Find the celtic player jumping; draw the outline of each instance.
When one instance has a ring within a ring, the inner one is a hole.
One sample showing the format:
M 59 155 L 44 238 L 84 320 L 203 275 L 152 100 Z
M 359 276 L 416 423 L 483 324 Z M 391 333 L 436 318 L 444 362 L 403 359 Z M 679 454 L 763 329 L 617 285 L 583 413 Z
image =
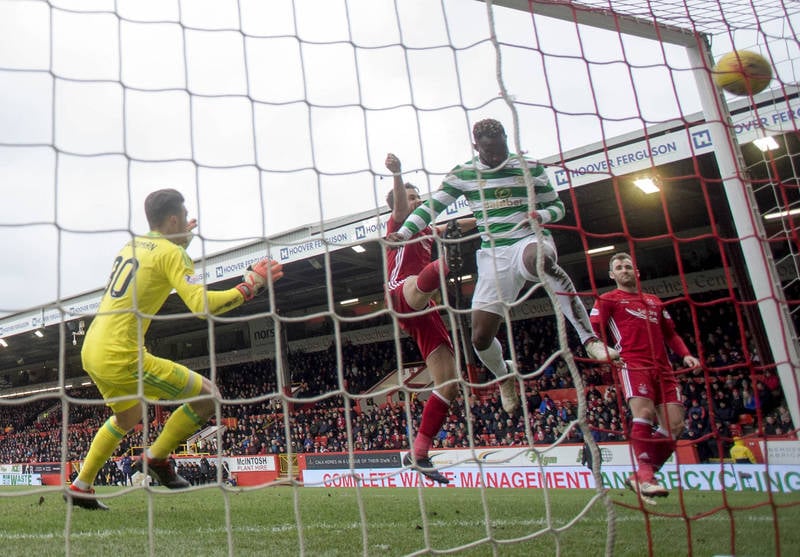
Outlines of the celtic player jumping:
M 501 345 L 496 337 L 503 319 L 503 306 L 515 301 L 527 281 L 543 281 L 555 290 L 560 308 L 576 330 L 589 357 L 596 360 L 619 359 L 619 353 L 599 340 L 592 328 L 586 309 L 578 297 L 571 279 L 557 263 L 556 247 L 549 231 L 542 230 L 543 241 L 541 245 L 530 224 L 531 217 L 541 224 L 559 221 L 564 215 L 564 206 L 549 181 L 543 167 L 532 161 L 525 161 L 534 186 L 535 205 L 531 211 L 525 179 L 522 157 L 509 153 L 506 133 L 501 123 L 493 118 L 476 122 L 473 129 L 474 147 L 479 155 L 452 170 L 432 197 L 410 215 L 396 233 L 388 235 L 387 239 L 397 242 L 409 239 L 429 224 L 434 216 L 442 212 L 461 195 L 465 197 L 476 219 L 483 243 L 476 254 L 478 278 L 472 301 L 472 344 L 481 361 L 498 378 L 514 373 L 514 362 L 504 359 Z M 513 376 L 500 385 L 502 406 L 509 414 L 516 411 L 520 403 Z M 538 249 L 542 250 L 544 273 L 540 278 L 535 268 Z

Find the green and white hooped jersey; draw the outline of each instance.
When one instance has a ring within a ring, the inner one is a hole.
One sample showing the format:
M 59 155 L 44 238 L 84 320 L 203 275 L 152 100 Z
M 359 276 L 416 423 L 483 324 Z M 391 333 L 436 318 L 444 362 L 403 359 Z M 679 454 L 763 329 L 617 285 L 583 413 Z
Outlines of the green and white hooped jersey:
M 476 219 L 482 240 L 482 248 L 490 247 L 492 243 L 496 246 L 511 245 L 533 233 L 529 226 L 520 226 L 528 221 L 528 215 L 531 211 L 522 166 L 519 158 L 512 154 L 502 168 L 494 170 L 483 164 L 478 157 L 453 169 L 445 178 L 440 189 L 432 193 L 432 197 L 412 213 L 406 220 L 403 227 L 409 237 L 425 227 L 460 196 L 464 195 Z M 563 203 L 550 183 L 544 167 L 526 159 L 534 188 L 535 208 L 543 224 L 558 221 L 563 218 L 565 211 Z M 549 235 L 549 231 L 543 230 L 544 234 Z

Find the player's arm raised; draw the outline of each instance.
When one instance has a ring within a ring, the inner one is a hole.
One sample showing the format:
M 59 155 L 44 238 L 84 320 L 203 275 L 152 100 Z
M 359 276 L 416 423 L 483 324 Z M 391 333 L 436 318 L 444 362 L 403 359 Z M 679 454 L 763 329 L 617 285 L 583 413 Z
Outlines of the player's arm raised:
M 409 204 L 405 189 L 405 185 L 402 179 L 402 171 L 401 162 L 397 156 L 392 153 L 388 153 L 385 161 L 385 165 L 388 170 L 393 173 L 393 203 L 391 218 L 397 223 L 403 223 L 411 212 L 411 208 Z
M 432 220 L 442 212 L 461 195 L 461 191 L 450 185 L 445 180 L 439 190 L 432 192 L 430 199 L 424 202 L 406 218 L 402 227 L 393 234 L 386 237 L 392 241 L 397 241 L 406 240 L 430 224 Z
M 242 295 L 245 301 L 249 301 L 261 291 L 268 287 L 271 283 L 276 281 L 283 277 L 283 271 L 282 264 L 269 258 L 264 258 L 259 261 L 244 273 L 243 278 L 243 282 L 235 287 Z
M 283 275 L 282 264 L 268 258 L 262 259 L 245 272 L 242 283 L 230 289 L 218 291 L 207 290 L 203 285 L 190 283 L 186 278 L 193 273 L 193 265 L 185 263 L 188 258 L 183 251 L 183 261 L 173 260 L 167 273 L 170 283 L 184 302 L 189 310 L 196 314 L 210 313 L 216 315 L 229 311 L 239 306 L 244 302 L 250 300 L 272 282 L 280 279 Z M 209 304 L 206 309 L 206 298 Z
M 179 241 L 174 242 L 181 246 L 186 250 L 194 237 L 193 230 L 197 228 L 198 224 L 197 219 L 193 218 L 187 222 L 185 232 L 185 236 Z

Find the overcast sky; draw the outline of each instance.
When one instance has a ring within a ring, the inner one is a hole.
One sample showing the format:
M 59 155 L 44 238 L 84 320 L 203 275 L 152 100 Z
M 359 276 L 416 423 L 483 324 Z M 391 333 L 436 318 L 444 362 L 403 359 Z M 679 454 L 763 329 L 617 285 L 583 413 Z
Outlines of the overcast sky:
M 498 95 L 495 48 L 491 45 L 485 4 L 471 0 L 241 0 L 117 0 L 58 1 L 0 0 L 0 312 L 15 312 L 103 286 L 114 255 L 131 234 L 147 232 L 142 206 L 145 195 L 156 188 L 175 187 L 184 193 L 191 216 L 199 218 L 202 238 L 189 247 L 192 257 L 219 252 L 244 241 L 381 206 L 391 182 L 379 179 L 387 151 L 398 154 L 411 181 L 434 190 L 447 170 L 471 157 L 469 129 L 481 117 L 499 118 L 513 134 L 511 111 Z M 505 88 L 514 96 L 522 147 L 533 157 L 546 157 L 700 110 L 684 49 L 499 8 L 495 12 Z M 735 46 L 769 53 L 783 82 L 797 82 L 797 18 L 762 20 L 762 32 L 744 29 L 717 34 L 712 47 L 717 55 Z

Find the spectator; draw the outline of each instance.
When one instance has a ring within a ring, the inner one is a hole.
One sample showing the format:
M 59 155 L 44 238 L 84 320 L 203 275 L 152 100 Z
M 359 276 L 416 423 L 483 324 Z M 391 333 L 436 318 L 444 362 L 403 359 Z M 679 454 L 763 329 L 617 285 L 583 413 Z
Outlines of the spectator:
M 706 448 L 709 458 L 713 458 L 720 459 L 724 457 L 731 445 L 730 441 L 731 435 L 731 431 L 727 424 L 718 419 L 714 422 L 713 435 L 709 436 L 706 442 Z
M 133 485 L 132 480 L 132 460 L 129 454 L 126 453 L 123 457 L 121 461 L 121 468 L 123 479 L 123 484 L 127 486 Z
M 753 415 L 757 413 L 756 412 L 758 407 L 758 401 L 752 390 L 748 387 L 744 386 L 742 390 L 743 412 Z
M 719 400 L 716 407 L 714 412 L 715 418 L 723 423 L 728 426 L 736 421 L 735 416 L 733 411 L 727 404 L 726 400 L 724 399 Z
M 272 438 L 278 439 L 277 451 L 286 451 L 288 445 L 300 452 L 313 452 L 316 428 L 332 419 L 337 434 L 325 440 L 325 450 L 347 450 L 347 437 L 342 426 L 347 418 L 341 397 L 326 397 L 313 404 L 299 404 L 289 416 L 290 432 L 287 440 L 284 428 L 284 405 L 278 395 L 275 361 L 266 359 L 217 368 L 217 380 L 222 396 L 222 418 L 235 420 L 222 436 L 221 452 L 225 456 L 272 450 Z M 718 312 L 718 307 L 696 307 L 700 331 L 710 331 L 703 340 L 703 352 L 708 360 L 727 365 L 724 369 L 709 368 L 702 377 L 680 376 L 682 392 L 692 392 L 703 408 L 703 392 L 709 392 L 706 420 L 711 425 L 702 436 L 709 458 L 719 458 L 717 446 L 721 440 L 725 456 L 732 434 L 727 426 L 736 425 L 743 410 L 742 389 L 751 384 L 751 369 L 742 365 L 743 351 L 734 340 L 736 333 L 724 322 L 733 311 Z M 3 441 L 0 445 L 0 463 L 54 462 L 61 460 L 61 410 L 59 398 L 40 399 L 23 405 L 0 406 Z M 362 393 L 397 367 L 389 358 L 395 355 L 394 341 L 367 345 L 342 344 L 342 366 L 348 379 L 348 393 Z M 472 418 L 475 445 L 500 446 L 509 443 L 508 423 L 496 397 L 470 396 L 467 404 L 454 402 L 448 419 L 457 422 Z M 337 366 L 335 346 L 317 353 L 292 352 L 289 357 L 293 392 L 311 396 L 337 386 Z M 408 447 L 405 408 L 397 405 L 392 408 L 353 412 L 350 417 L 356 450 L 374 450 L 374 436 L 370 441 L 367 431 L 387 428 L 390 446 Z M 590 391 L 590 419 L 593 427 L 603 427 L 600 420 L 606 420 L 606 433 L 595 432 L 597 437 L 623 439 L 621 432 L 625 417 L 619 414 L 615 391 L 599 372 L 608 367 L 578 363 L 580 372 L 599 387 Z M 555 328 L 547 318 L 514 322 L 514 332 L 521 369 L 529 373 L 539 368 L 556 341 Z M 69 404 L 67 450 L 69 460 L 79 460 L 100 425 L 110 416 L 108 410 L 95 405 Z M 769 411 L 762 405 L 763 423 L 751 426 L 756 430 L 767 426 L 767 416 L 773 415 L 775 435 L 795 434 L 778 382 L 778 396 L 771 387 L 778 376 L 768 369 L 760 380 L 773 396 L 775 410 Z M 543 397 L 542 382 L 536 377 L 525 380 L 530 428 L 536 436 L 538 423 L 543 437 L 546 416 L 538 412 Z M 151 443 L 162 427 L 150 407 L 148 437 L 137 431 L 121 444 L 114 458 L 120 458 L 133 447 Z M 557 407 L 556 421 L 548 423 L 554 436 L 563 433 L 564 423 L 575 418 L 574 404 L 571 400 Z M 99 399 L 99 395 L 94 386 L 69 389 L 70 398 Z M 676 304 L 675 319 L 687 326 L 693 318 L 686 305 Z M 524 419 L 514 421 L 512 441 L 526 443 Z M 403 360 L 414 362 L 415 346 L 404 340 L 401 344 Z M 110 464 L 101 475 L 105 483 L 120 481 Z M 566 441 L 581 442 L 580 432 L 572 428 Z M 469 442 L 454 430 L 451 441 L 455 445 Z M 418 421 L 421 407 L 412 406 L 412 417 Z M 562 409 L 570 408 L 570 420 L 564 420 Z M 502 425 L 502 436 L 488 437 Z M 449 433 L 443 428 L 440 432 L 442 443 Z M 747 346 L 751 360 L 755 355 L 752 347 Z M 557 377 L 561 363 L 555 363 Z
M 689 419 L 698 422 L 706 423 L 706 410 L 700 405 L 700 401 L 697 399 L 693 399 L 690 407 L 687 412 Z
M 780 427 L 776 420 L 776 416 L 770 414 L 765 417 L 765 421 L 763 429 L 763 433 L 768 436 L 775 436 L 777 431 Z
M 551 414 L 555 413 L 555 405 L 553 401 L 548 394 L 545 393 L 542 398 L 542 401 L 538 409 L 539 413 L 544 414 Z

